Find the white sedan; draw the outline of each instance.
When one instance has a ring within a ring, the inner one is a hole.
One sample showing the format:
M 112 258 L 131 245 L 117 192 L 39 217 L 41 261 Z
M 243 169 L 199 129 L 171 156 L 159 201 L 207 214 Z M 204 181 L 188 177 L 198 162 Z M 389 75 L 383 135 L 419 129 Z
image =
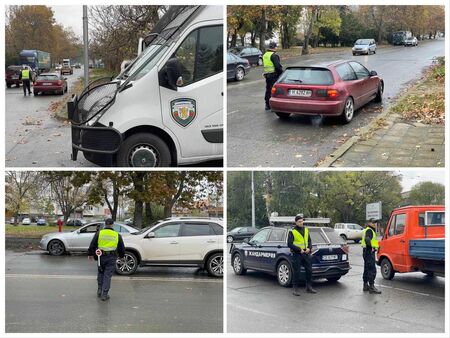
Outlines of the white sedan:
M 70 232 L 57 232 L 46 234 L 43 236 L 40 242 L 40 249 L 47 251 L 52 255 L 57 256 L 61 255 L 67 252 L 85 252 L 88 250 L 90 243 L 96 232 L 104 226 L 104 222 L 96 222 L 88 224 Z M 128 225 L 118 223 L 114 223 L 113 229 L 123 236 L 126 236 L 132 233 L 138 232 L 138 230 Z

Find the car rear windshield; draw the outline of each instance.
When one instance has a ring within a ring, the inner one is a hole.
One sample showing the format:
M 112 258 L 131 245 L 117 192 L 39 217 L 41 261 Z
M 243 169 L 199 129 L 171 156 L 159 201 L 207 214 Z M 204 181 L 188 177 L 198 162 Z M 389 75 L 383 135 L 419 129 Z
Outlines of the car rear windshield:
M 279 83 L 291 84 L 318 85 L 330 85 L 334 83 L 331 71 L 325 68 L 305 67 L 299 67 L 297 68 L 289 68 L 280 76 Z
M 53 81 L 58 80 L 58 76 L 56 75 L 39 75 L 37 79 L 38 80 L 46 80 L 51 81 L 49 80 Z
M 334 229 L 330 228 L 322 228 L 322 229 L 325 233 L 325 234 L 328 238 L 330 240 L 331 244 L 345 244 L 345 242 Z

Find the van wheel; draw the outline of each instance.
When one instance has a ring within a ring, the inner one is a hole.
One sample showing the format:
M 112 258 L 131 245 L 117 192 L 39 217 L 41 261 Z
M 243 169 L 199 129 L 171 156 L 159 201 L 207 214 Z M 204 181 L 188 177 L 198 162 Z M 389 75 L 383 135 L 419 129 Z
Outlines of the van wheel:
M 236 275 L 241 275 L 245 274 L 247 270 L 244 268 L 241 256 L 239 253 L 236 253 L 233 257 L 233 261 L 232 259 L 233 265 L 233 269 Z
M 374 102 L 380 103 L 382 102 L 383 90 L 383 85 L 381 82 L 378 87 L 378 90 L 376 96 L 374 100 Z
M 384 279 L 392 280 L 395 274 L 395 272 L 392 265 L 388 259 L 387 258 L 383 258 L 380 265 L 381 271 L 381 273 Z
M 278 264 L 277 269 L 277 279 L 279 284 L 284 287 L 289 287 L 291 284 L 293 271 L 290 264 L 285 260 L 283 260 Z
M 280 119 L 285 120 L 289 119 L 291 114 L 289 113 L 285 113 L 275 112 L 275 113 Z
M 215 253 L 208 258 L 206 266 L 206 269 L 209 275 L 213 277 L 222 277 L 223 275 L 223 254 L 221 253 Z
M 346 124 L 350 123 L 354 116 L 354 106 L 353 99 L 350 97 L 346 100 L 343 111 L 341 115 L 341 119 L 344 124 Z
M 341 234 L 340 237 L 345 241 L 347 241 L 347 238 L 345 234 Z
M 171 165 L 171 156 L 169 148 L 165 142 L 159 137 L 153 134 L 145 133 L 137 133 L 127 138 L 123 143 L 117 155 L 117 164 L 121 167 L 167 167 Z
M 116 266 L 115 270 L 117 274 L 122 275 L 130 275 L 135 273 L 138 267 L 138 261 L 135 254 L 131 252 L 126 252 L 124 258 L 122 259 L 118 258 L 116 262 Z

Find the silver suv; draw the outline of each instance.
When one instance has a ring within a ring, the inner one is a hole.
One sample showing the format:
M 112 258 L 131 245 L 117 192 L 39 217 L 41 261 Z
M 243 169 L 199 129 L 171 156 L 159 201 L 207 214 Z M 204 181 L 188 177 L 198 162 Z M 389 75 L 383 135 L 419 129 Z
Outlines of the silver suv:
M 165 219 L 147 227 L 138 232 L 123 238 L 126 252 L 125 257 L 117 260 L 116 272 L 121 275 L 130 275 L 136 272 L 138 266 L 164 266 L 199 267 L 207 270 L 208 274 L 215 277 L 222 277 L 223 273 L 223 223 L 221 219 L 215 218 L 198 218 L 180 217 Z

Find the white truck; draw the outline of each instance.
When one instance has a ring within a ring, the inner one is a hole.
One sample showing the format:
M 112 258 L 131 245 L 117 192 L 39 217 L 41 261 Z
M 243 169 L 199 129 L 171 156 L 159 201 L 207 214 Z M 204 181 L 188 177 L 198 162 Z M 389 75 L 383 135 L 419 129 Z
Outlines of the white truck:
M 68 104 L 69 117 L 72 121 L 72 159 L 76 160 L 80 150 L 86 159 L 100 166 L 140 167 L 164 167 L 191 164 L 223 158 L 223 10 L 221 6 L 171 6 L 157 24 L 145 43 L 146 47 L 118 78 L 104 82 L 96 82 L 89 85 L 79 97 L 74 96 Z

